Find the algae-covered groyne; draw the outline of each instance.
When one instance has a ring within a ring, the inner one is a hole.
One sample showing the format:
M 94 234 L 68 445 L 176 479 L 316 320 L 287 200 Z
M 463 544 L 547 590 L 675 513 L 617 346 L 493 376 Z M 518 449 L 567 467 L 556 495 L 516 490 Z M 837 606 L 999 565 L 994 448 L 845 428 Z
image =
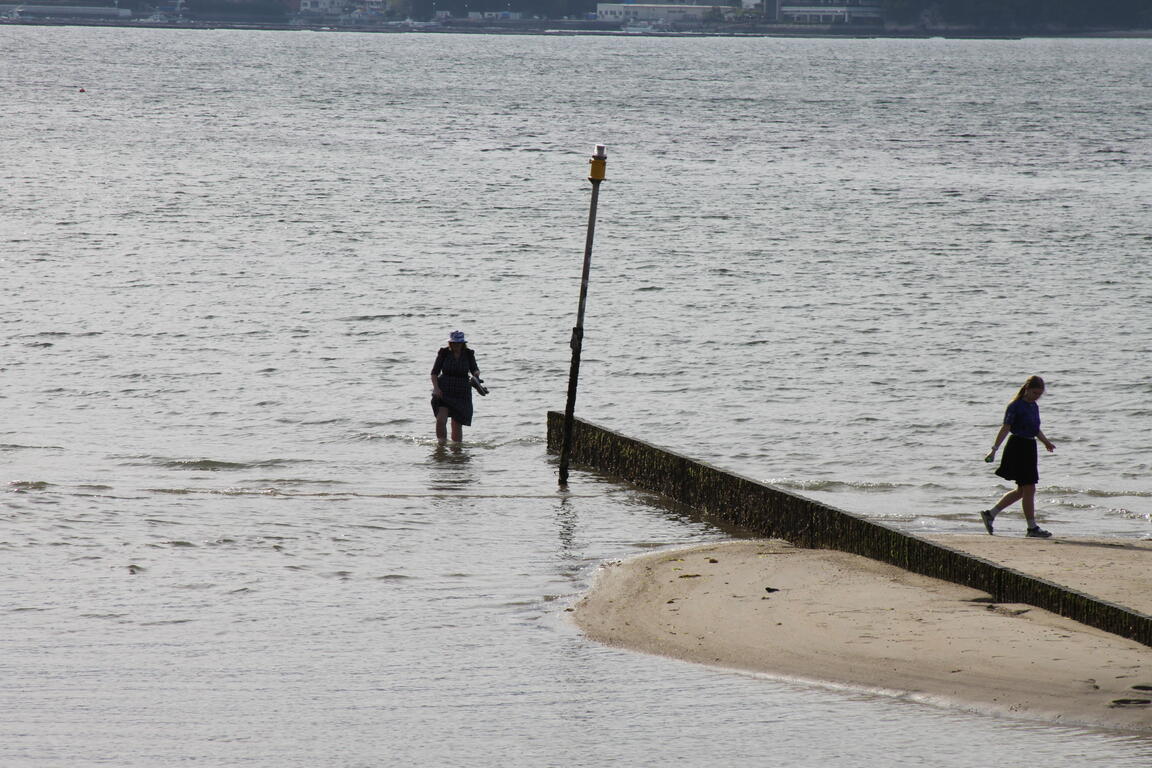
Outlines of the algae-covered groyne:
M 715 520 L 740 527 L 758 536 L 783 539 L 802 547 L 836 549 L 892 564 L 910 571 L 985 591 L 998 601 L 1029 604 L 1152 647 L 1152 617 L 1139 612 L 915 536 L 865 518 L 640 441 L 576 418 L 573 425 L 571 461 L 615 476 L 697 510 Z M 563 413 L 548 412 L 548 450 L 557 452 L 561 443 Z

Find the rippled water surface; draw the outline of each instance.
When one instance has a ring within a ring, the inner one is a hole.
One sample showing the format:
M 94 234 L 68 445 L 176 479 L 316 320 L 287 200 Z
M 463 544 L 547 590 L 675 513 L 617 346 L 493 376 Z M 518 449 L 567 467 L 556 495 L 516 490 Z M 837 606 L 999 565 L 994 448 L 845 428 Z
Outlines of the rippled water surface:
M 1152 45 L 1145 41 L 1024 41 L 554 38 L 0 27 L 3 306 L 0 315 L 3 495 L 0 764 L 23 765 L 537 765 L 666 764 L 1147 766 L 1152 741 L 1097 731 L 1016 723 L 851 692 L 821 690 L 618 651 L 589 643 L 566 623 L 563 608 L 588 585 L 600 560 L 730 535 L 656 498 L 579 471 L 563 495 L 543 443 L 545 411 L 563 406 L 588 202 L 585 159 L 595 141 L 609 144 L 609 181 L 602 187 L 578 412 L 593 421 L 910 530 L 979 531 L 976 511 L 1004 491 L 982 462 L 1008 398 L 1031 372 L 1049 379 L 1041 415 L 1058 452 L 1041 458 L 1040 517 L 1059 535 L 1150 536 L 1152 511 L 1149 353 Z M 448 329 L 468 330 L 490 389 L 461 447 L 434 445 L 427 373 Z

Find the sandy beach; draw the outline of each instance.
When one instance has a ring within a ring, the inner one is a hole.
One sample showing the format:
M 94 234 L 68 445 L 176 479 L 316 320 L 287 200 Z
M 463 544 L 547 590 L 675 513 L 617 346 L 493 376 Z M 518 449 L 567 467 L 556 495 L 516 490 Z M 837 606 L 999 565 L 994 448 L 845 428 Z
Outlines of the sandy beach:
M 591 638 L 611 645 L 707 664 L 795 679 L 843 685 L 942 706 L 975 710 L 1025 719 L 1152 732 L 1152 649 L 1027 605 L 995 603 L 986 593 L 908 572 L 858 556 L 833 551 L 799 549 L 779 540 L 739 540 L 673 551 L 662 551 L 624 562 L 604 564 L 591 591 L 571 609 L 575 621 Z M 1152 541 L 1030 539 L 1008 536 L 937 536 L 934 540 L 1148 614 L 1152 607 Z

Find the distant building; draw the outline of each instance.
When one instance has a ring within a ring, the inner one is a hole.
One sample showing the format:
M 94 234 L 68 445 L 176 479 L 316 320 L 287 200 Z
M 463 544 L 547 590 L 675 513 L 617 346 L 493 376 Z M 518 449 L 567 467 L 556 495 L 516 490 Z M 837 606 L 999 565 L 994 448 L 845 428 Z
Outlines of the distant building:
M 520 20 L 524 18 L 523 14 L 519 12 L 499 11 L 488 11 L 484 12 L 469 12 L 467 18 L 472 21 L 499 20 Z
M 337 15 L 341 13 L 346 5 L 351 5 L 345 0 L 301 0 L 300 5 L 300 11 L 305 14 L 326 15 Z
M 690 4 L 682 0 L 674 0 L 670 2 L 656 2 L 635 3 L 631 2 L 611 3 L 598 3 L 596 16 L 599 21 L 626 23 L 631 22 L 658 22 L 672 24 L 679 22 L 699 22 L 709 15 L 713 15 L 718 11 L 732 10 L 727 4 L 719 4 L 703 5 L 694 3 Z
M 607 5 L 635 5 L 658 6 L 691 6 L 712 8 L 717 7 L 726 8 L 732 5 L 740 6 L 733 0 L 730 2 L 718 2 L 706 5 L 699 2 L 699 0 L 622 0 L 618 3 L 610 3 Z
M 778 12 L 778 18 L 781 23 L 797 24 L 842 25 L 880 25 L 884 22 L 883 0 L 809 0 L 805 2 L 789 2 L 781 0 Z
M 131 9 L 122 9 L 114 6 L 49 4 L 0 4 L 0 16 L 14 18 L 59 18 L 63 19 L 80 18 L 115 19 L 130 19 L 133 15 Z

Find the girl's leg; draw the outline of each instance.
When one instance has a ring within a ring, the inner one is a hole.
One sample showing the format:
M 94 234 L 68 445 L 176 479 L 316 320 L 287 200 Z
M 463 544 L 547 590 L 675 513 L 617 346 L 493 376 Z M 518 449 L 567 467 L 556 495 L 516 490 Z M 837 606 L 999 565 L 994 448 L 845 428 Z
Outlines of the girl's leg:
M 462 442 L 462 426 L 456 419 L 452 419 L 452 440 L 455 442 Z
M 1018 486 L 1016 490 L 1011 491 L 1007 493 L 994 505 L 993 510 L 994 514 L 999 514 L 1004 509 L 1023 497 L 1023 490 L 1024 486 Z M 1035 486 L 1031 486 L 1034 490 Z
M 447 436 L 447 421 L 449 417 L 449 411 L 447 407 L 442 407 L 437 411 L 436 418 L 436 437 L 441 442 L 446 442 Z
M 1034 508 L 1035 504 L 1034 500 L 1036 484 L 1020 486 L 1018 490 L 1021 494 L 1022 509 L 1026 520 L 1027 525 L 1030 529 L 1036 527 Z

